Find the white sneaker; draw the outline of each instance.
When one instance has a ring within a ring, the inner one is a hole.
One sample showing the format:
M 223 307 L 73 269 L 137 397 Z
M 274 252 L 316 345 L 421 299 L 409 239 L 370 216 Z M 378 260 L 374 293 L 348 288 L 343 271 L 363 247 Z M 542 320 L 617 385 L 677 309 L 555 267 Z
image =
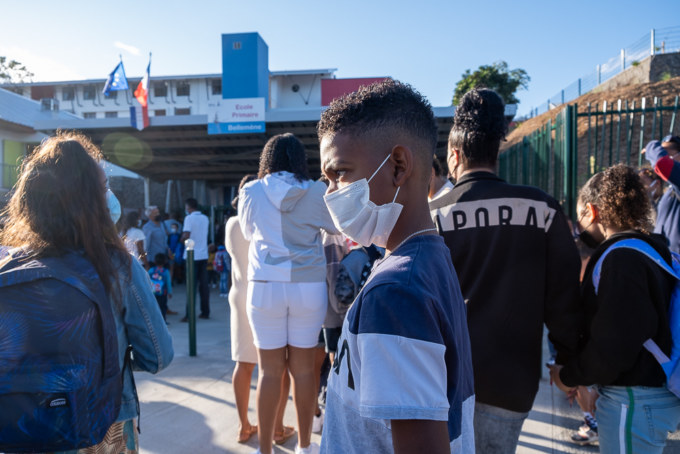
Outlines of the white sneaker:
M 324 414 L 322 411 L 319 416 L 314 415 L 313 419 L 312 432 L 315 433 L 321 433 L 322 431 L 323 424 L 324 420 Z
M 296 443 L 295 450 L 295 454 L 319 454 L 320 450 L 320 448 L 318 444 L 314 443 L 310 443 L 310 445 L 306 448 L 300 448 Z

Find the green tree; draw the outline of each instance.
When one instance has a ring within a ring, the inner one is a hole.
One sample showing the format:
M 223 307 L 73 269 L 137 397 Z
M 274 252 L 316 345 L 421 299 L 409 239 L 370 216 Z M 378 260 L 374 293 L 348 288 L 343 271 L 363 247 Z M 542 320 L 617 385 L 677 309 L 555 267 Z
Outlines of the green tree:
M 457 105 L 465 93 L 474 88 L 488 88 L 497 92 L 506 104 L 515 104 L 520 102 L 514 95 L 520 89 L 527 89 L 530 78 L 525 70 L 520 68 L 509 70 L 508 65 L 505 61 L 500 61 L 489 65 L 482 65 L 476 71 L 472 72 L 468 69 L 462 74 L 461 79 L 456 85 L 453 100 L 453 105 Z
M 15 60 L 8 59 L 8 58 L 0 55 L 0 84 L 8 84 L 30 82 L 34 74 L 29 71 L 23 64 Z

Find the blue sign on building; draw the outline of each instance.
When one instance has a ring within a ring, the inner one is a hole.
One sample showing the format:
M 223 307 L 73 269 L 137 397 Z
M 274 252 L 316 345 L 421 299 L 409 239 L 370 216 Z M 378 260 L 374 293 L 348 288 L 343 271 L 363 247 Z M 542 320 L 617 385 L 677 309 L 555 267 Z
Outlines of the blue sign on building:
M 265 132 L 265 111 L 268 104 L 269 89 L 268 48 L 262 37 L 257 33 L 222 34 L 223 67 L 222 76 L 222 97 L 224 101 L 215 105 L 209 105 L 208 126 L 208 134 L 261 133 Z

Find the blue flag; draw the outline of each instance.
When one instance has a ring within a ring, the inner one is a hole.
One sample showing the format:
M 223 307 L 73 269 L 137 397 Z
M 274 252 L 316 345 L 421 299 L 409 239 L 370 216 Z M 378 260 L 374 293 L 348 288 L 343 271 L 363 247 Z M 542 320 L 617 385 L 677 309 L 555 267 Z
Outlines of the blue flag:
M 111 91 L 125 90 L 129 88 L 122 61 L 116 66 L 116 67 L 110 74 L 106 82 L 102 93 L 107 97 Z

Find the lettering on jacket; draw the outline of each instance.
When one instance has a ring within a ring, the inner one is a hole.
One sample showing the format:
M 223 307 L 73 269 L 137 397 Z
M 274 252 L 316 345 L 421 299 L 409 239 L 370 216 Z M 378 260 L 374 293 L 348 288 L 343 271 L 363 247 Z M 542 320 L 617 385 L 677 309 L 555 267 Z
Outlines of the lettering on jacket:
M 557 212 L 544 201 L 518 198 L 497 198 L 455 203 L 451 205 L 431 210 L 431 216 L 442 232 L 466 229 L 503 226 L 517 226 L 534 227 L 548 232 Z

